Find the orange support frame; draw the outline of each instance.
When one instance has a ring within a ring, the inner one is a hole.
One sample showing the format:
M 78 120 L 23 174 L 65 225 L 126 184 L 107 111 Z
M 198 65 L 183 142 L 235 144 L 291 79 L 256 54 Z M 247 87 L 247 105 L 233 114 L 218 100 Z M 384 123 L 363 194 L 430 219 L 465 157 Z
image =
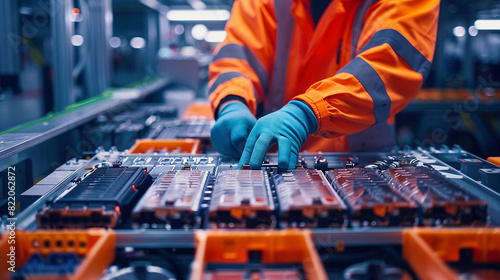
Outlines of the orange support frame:
M 460 258 L 460 249 L 465 248 L 472 249 L 473 253 L 473 261 L 476 263 L 498 263 L 500 267 L 500 228 L 492 229 L 487 228 L 479 229 L 470 228 L 464 229 L 444 229 L 415 228 L 403 230 L 403 256 L 409 263 L 418 276 L 423 280 L 430 279 L 461 279 L 459 275 L 448 266 L 445 262 L 458 262 Z
M 154 153 L 163 149 L 167 149 L 169 153 L 172 151 L 179 150 L 180 153 L 185 153 L 194 155 L 201 153 L 201 145 L 199 139 L 171 139 L 167 140 L 159 139 L 137 139 L 134 145 L 130 149 L 126 154 L 133 154 Z
M 11 246 L 15 246 L 15 244 L 10 244 L 8 243 L 9 237 L 9 232 L 8 232 L 1 234 L 0 245 L 0 279 L 5 279 L 5 277 L 9 271 L 8 269 L 10 266 L 9 262 L 11 257 L 6 254 L 10 254 L 11 249 L 10 251 Z M 15 256 L 16 260 L 15 262 L 17 268 L 19 262 L 17 259 L 17 252 Z
M 473 98 L 473 94 L 470 90 L 466 89 L 434 89 L 422 89 L 419 93 L 415 99 L 416 101 L 431 102 L 437 102 L 435 101 L 444 102 L 449 102 L 466 100 L 470 100 Z
M 262 264 L 268 264 L 293 263 L 301 263 L 307 280 L 324 280 L 328 279 L 327 275 L 312 241 L 310 230 L 287 230 L 277 231 L 273 230 L 263 231 L 232 231 L 216 230 L 200 231 L 195 233 L 196 247 L 195 259 L 192 268 L 190 280 L 198 280 L 205 279 L 206 268 L 207 263 L 248 264 L 248 252 L 251 250 L 257 250 L 262 252 Z
M 210 103 L 207 103 L 198 102 L 190 104 L 182 116 L 182 119 L 200 118 L 209 119 L 213 119 L 214 116 Z
M 16 269 L 18 269 L 26 263 L 33 254 L 37 253 L 44 257 L 48 256 L 51 253 L 74 253 L 83 259 L 74 274 L 68 277 L 68 279 L 75 280 L 86 280 L 99 279 L 114 259 L 115 249 L 115 234 L 112 230 L 98 229 L 90 229 L 88 230 L 41 230 L 30 232 L 16 231 L 15 243 L 16 261 Z M 9 265 L 6 261 L 6 255 L 2 252 L 7 252 L 10 247 L 3 235 L 0 243 L 0 247 L 2 254 L 0 257 L 0 279 L 10 279 L 8 273 L 7 269 Z M 61 280 L 67 278 L 61 277 Z
M 489 157 L 488 156 L 487 161 L 500 167 L 500 157 Z

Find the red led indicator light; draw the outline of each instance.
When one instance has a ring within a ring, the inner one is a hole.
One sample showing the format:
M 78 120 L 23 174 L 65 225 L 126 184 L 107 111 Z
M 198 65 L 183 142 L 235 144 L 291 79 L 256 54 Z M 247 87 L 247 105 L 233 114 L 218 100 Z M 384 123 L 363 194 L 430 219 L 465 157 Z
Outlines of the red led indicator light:
M 137 191 L 137 189 L 134 183 L 132 186 L 132 189 L 135 191 Z
M 120 206 L 119 208 L 118 204 L 116 207 L 115 205 L 115 211 L 121 216 Z
M 147 170 L 145 168 L 144 173 L 147 174 Z

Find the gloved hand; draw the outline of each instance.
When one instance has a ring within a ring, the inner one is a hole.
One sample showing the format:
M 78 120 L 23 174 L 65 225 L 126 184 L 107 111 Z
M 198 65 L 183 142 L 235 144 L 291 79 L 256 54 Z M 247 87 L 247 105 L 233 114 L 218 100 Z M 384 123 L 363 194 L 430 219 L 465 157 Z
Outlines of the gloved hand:
M 231 102 L 221 109 L 217 120 L 211 130 L 211 137 L 212 143 L 216 150 L 222 155 L 237 158 L 241 156 L 246 139 L 256 122 L 256 119 L 245 104 L 238 102 Z
M 238 167 L 241 168 L 243 164 L 248 163 L 251 169 L 260 169 L 267 150 L 274 143 L 278 142 L 278 166 L 282 169 L 294 169 L 296 165 L 300 148 L 304 143 L 308 135 L 314 133 L 318 127 L 318 121 L 312 109 L 305 103 L 301 101 L 293 100 L 279 110 L 263 117 L 259 119 L 250 133 L 248 138 L 242 155 L 240 159 Z

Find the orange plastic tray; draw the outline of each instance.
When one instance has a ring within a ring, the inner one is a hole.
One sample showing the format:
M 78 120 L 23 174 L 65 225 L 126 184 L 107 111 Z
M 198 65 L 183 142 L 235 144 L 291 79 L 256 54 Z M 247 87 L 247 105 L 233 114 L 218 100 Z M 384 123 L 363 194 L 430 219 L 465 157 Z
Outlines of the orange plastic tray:
M 487 228 L 479 229 L 443 229 L 415 228 L 403 230 L 403 256 L 409 263 L 418 276 L 422 279 L 461 279 L 459 275 L 448 266 L 445 262 L 457 262 L 460 258 L 460 250 L 463 248 L 470 248 L 473 252 L 473 259 L 474 263 L 497 263 L 500 267 L 500 228 L 492 229 Z M 477 279 L 488 279 L 489 276 L 476 275 Z
M 127 153 L 131 154 L 154 153 L 165 149 L 169 152 L 177 150 L 180 150 L 180 153 L 197 154 L 201 153 L 200 148 L 200 139 L 172 139 L 168 140 L 158 139 L 137 139 L 134 145 L 130 149 Z
M 500 157 L 489 157 L 488 156 L 487 161 L 500 167 Z
M 262 252 L 262 263 L 267 264 L 292 263 L 301 263 L 303 267 L 306 279 L 315 280 L 319 280 L 328 279 L 325 271 L 311 238 L 311 231 L 307 230 L 287 230 L 277 231 L 273 230 L 263 231 L 239 231 L 209 230 L 207 231 L 197 231 L 195 235 L 196 241 L 196 253 L 191 273 L 191 280 L 198 280 L 205 279 L 206 272 L 206 265 L 210 263 L 227 264 L 243 264 L 248 263 L 248 252 L 251 250 L 257 250 Z
M 472 92 L 467 89 L 434 89 L 422 89 L 414 100 L 423 101 L 442 101 L 447 102 L 454 101 L 469 100 L 473 98 Z
M 88 230 L 41 230 L 30 232 L 16 231 L 15 245 L 16 261 L 16 268 L 19 269 L 27 262 L 32 254 L 37 253 L 44 257 L 54 252 L 61 253 L 68 253 L 73 252 L 83 259 L 79 266 L 73 274 L 67 277 L 59 277 L 56 279 L 86 280 L 99 279 L 114 259 L 115 249 L 115 234 L 112 230 L 98 229 L 90 229 Z M 6 240 L 3 235 L 0 247 L 2 253 L 0 256 L 0 279 L 10 279 L 8 272 L 7 254 L 5 252 L 13 245 L 7 244 Z
M 205 103 L 197 102 L 189 105 L 182 117 L 182 119 L 200 118 L 209 119 L 213 119 L 214 116 L 210 103 Z

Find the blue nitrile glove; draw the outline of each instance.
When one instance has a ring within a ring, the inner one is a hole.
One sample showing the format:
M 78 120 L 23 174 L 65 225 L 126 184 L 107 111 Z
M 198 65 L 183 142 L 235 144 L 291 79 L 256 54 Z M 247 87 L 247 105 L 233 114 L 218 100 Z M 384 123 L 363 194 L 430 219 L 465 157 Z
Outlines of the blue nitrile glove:
M 307 136 L 315 132 L 318 127 L 318 121 L 312 109 L 305 103 L 301 101 L 293 100 L 279 110 L 263 117 L 259 119 L 250 133 L 238 166 L 240 168 L 247 162 L 252 170 L 261 168 L 262 162 L 269 147 L 276 142 L 278 143 L 278 166 L 282 169 L 294 169 L 297 162 L 299 150 L 306 140 Z
M 246 139 L 256 122 L 256 119 L 245 104 L 238 102 L 231 102 L 221 109 L 217 120 L 211 130 L 211 137 L 212 143 L 215 148 L 221 155 L 239 158 L 243 150 Z

